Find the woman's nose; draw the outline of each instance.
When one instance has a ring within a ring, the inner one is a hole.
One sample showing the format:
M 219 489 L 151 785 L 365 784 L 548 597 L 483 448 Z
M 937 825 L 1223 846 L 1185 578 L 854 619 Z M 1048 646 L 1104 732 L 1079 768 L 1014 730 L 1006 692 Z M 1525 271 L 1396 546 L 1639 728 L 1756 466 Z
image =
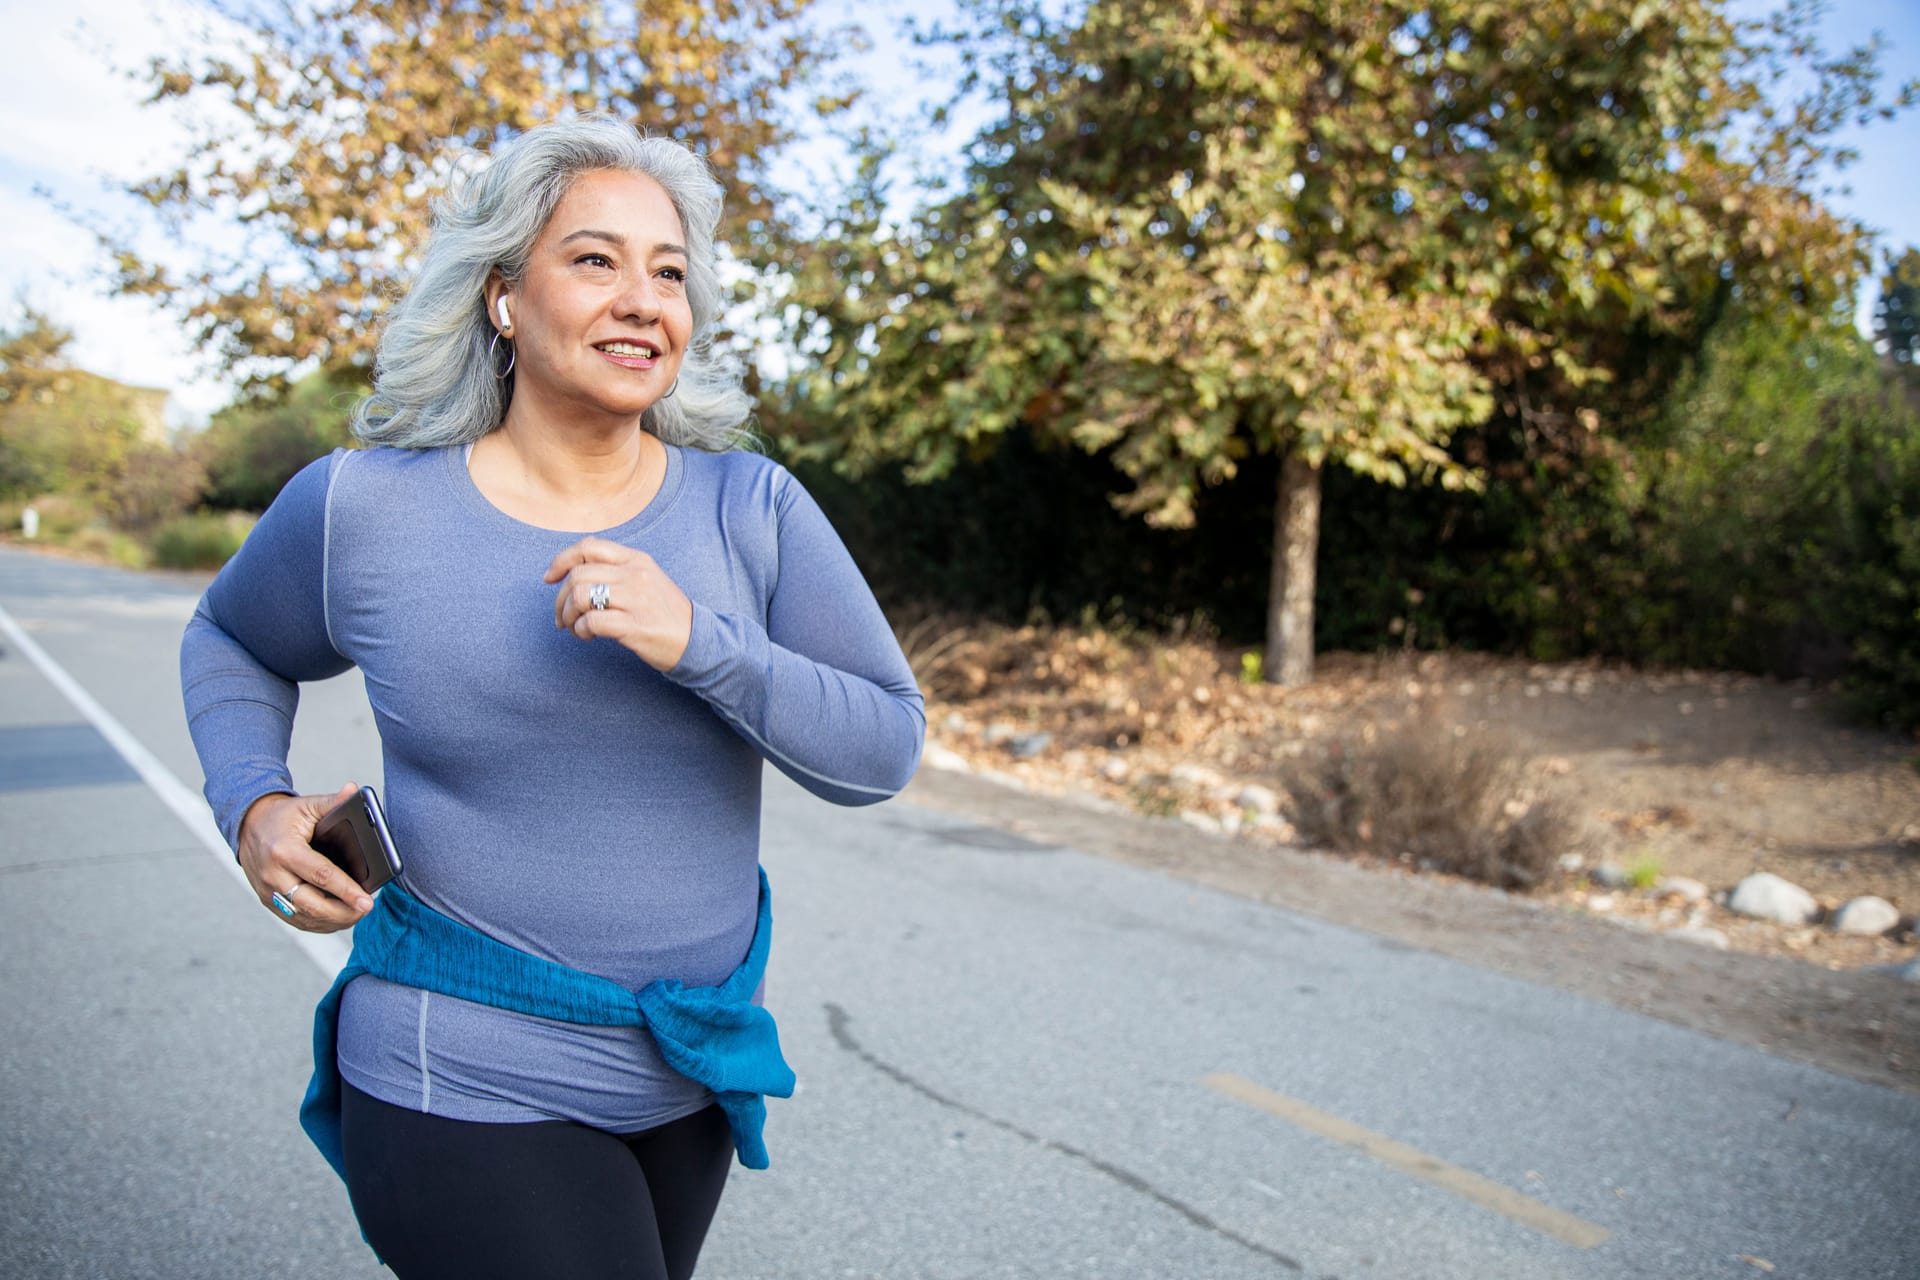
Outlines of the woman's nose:
M 661 310 L 660 297 L 656 283 L 650 275 L 643 273 L 627 282 L 615 300 L 616 315 L 651 321 L 659 316 Z

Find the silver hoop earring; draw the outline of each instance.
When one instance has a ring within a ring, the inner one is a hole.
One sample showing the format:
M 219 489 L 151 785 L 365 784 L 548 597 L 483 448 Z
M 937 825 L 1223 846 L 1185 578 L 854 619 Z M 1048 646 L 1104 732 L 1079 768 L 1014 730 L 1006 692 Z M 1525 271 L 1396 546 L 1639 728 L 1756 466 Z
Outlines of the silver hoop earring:
M 509 360 L 506 368 L 494 373 L 495 380 L 503 380 L 511 374 L 517 357 L 517 350 L 509 338 Z M 500 330 L 496 330 L 489 346 L 489 354 L 490 364 L 497 364 L 497 345 L 503 335 Z
M 678 385 L 678 378 L 676 377 L 668 392 L 664 394 L 661 398 L 663 400 L 671 398 L 677 391 Z

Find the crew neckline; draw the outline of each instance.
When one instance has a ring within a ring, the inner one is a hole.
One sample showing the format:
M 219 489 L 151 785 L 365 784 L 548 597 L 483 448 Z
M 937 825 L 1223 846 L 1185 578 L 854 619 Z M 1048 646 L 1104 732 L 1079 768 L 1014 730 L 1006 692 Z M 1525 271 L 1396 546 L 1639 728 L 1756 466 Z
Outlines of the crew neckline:
M 665 460 L 665 472 L 658 489 L 643 508 L 627 521 L 604 529 L 578 531 L 556 529 L 520 520 L 499 508 L 473 482 L 468 463 L 475 443 L 447 447 L 443 452 L 453 488 L 461 500 L 490 524 L 526 535 L 575 539 L 594 537 L 619 540 L 640 534 L 663 519 L 678 497 L 684 476 L 683 450 L 662 440 Z

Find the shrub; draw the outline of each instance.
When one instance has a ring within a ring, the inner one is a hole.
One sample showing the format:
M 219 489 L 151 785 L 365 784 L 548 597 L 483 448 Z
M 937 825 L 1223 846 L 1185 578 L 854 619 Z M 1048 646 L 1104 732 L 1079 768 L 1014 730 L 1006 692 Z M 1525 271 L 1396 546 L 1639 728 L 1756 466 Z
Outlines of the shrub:
M 1842 673 L 1859 710 L 1893 727 L 1920 728 L 1920 538 L 1912 513 L 1920 510 L 1920 418 L 1864 340 L 1847 330 L 1799 334 L 1756 317 L 1740 317 L 1715 338 L 1669 408 L 1648 534 L 1648 557 L 1655 581 L 1667 583 L 1681 624 L 1652 657 L 1695 665 L 1731 666 L 1824 677 Z
M 146 548 L 130 535 L 103 525 L 93 525 L 81 530 L 65 541 L 64 545 L 71 551 L 93 560 L 103 561 L 131 569 L 142 569 L 149 566 L 150 556 Z
M 1581 844 L 1581 831 L 1573 812 L 1556 798 L 1528 797 L 1522 788 L 1524 759 L 1511 745 L 1485 734 L 1459 735 L 1436 716 L 1429 715 L 1400 730 L 1333 744 L 1318 758 L 1299 763 L 1284 780 L 1297 829 L 1314 841 L 1345 852 L 1371 852 L 1510 889 L 1527 890 L 1545 883 L 1555 871 L 1559 856 Z
M 1634 860 L 1626 870 L 1627 881 L 1630 887 L 1639 890 L 1650 890 L 1660 883 L 1663 873 L 1663 866 L 1659 859 L 1649 854 L 1643 854 Z
M 103 494 L 103 504 L 114 526 L 135 534 L 147 534 L 196 505 L 206 478 L 204 468 L 192 453 L 144 441 L 129 450 L 124 469 L 111 482 Z
M 367 389 L 351 375 L 315 372 L 277 396 L 269 395 L 242 401 L 217 413 L 194 448 L 205 469 L 204 500 L 207 506 L 258 510 L 270 504 L 284 484 L 307 463 L 352 440 L 348 420 L 353 401 Z
M 174 518 L 161 526 L 154 535 L 152 547 L 154 563 L 162 567 L 186 569 L 212 569 L 220 567 L 236 552 L 252 527 L 255 517 L 241 512 L 201 512 Z

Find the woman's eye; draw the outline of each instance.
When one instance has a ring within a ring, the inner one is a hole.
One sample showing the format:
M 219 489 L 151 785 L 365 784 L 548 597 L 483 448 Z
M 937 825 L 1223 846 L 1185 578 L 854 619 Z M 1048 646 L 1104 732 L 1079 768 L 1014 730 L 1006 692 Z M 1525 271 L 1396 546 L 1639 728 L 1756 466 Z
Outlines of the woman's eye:
M 611 260 L 603 254 L 594 253 L 583 255 L 575 261 L 578 265 L 590 265 L 602 267 L 611 267 Z
M 661 269 L 660 274 L 668 280 L 677 283 L 684 283 L 688 276 L 683 269 L 675 267 Z

